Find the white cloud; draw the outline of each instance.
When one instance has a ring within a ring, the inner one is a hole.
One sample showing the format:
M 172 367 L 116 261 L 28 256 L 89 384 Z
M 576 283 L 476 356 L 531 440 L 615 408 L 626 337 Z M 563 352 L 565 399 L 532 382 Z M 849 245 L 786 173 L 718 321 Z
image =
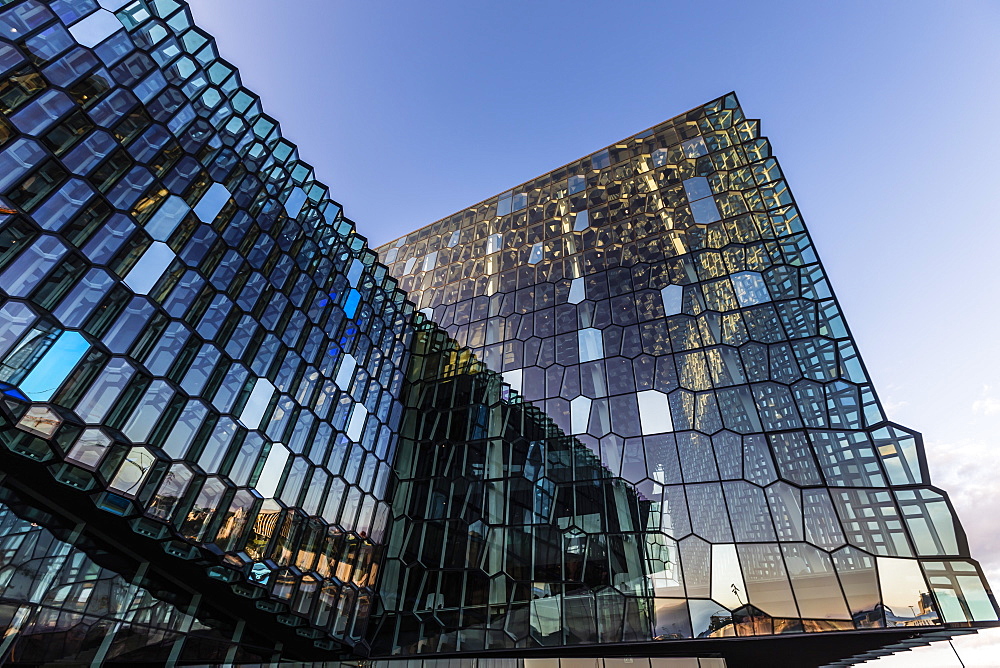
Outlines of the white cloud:
M 1000 413 L 1000 398 L 993 396 L 991 385 L 984 385 L 980 398 L 976 399 L 972 404 L 972 412 L 977 414 L 986 415 L 992 415 Z
M 901 395 L 906 396 L 906 390 L 895 384 L 890 383 L 885 385 L 880 393 L 880 401 L 885 412 L 888 418 L 892 420 L 898 411 L 909 405 L 909 401 L 897 398 Z
M 969 540 L 972 555 L 980 561 L 988 579 L 992 582 L 1000 582 L 1000 513 L 983 511 L 997 507 L 998 491 L 996 475 L 1000 468 L 1000 448 L 997 443 L 972 439 L 947 443 L 927 442 L 926 449 L 932 484 L 947 491 L 963 525 Z

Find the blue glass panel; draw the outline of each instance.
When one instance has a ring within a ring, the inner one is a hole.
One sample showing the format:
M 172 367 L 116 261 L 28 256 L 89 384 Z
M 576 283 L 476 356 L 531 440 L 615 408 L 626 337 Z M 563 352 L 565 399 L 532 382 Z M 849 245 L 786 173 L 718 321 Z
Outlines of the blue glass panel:
M 721 216 L 715 202 L 714 198 L 707 198 L 690 203 L 690 207 L 696 223 L 703 225 L 709 224 L 721 220 Z
M 301 188 L 294 188 L 285 204 L 285 208 L 289 216 L 293 218 L 297 217 L 301 210 L 303 205 L 307 199 L 306 194 Z
M 103 10 L 92 14 L 71 27 L 70 31 L 81 44 L 88 47 L 95 47 L 114 33 L 123 29 L 122 23 L 110 12 Z
M 511 198 L 507 197 L 499 200 L 497 208 L 497 215 L 500 216 L 508 214 L 511 212 Z
M 172 194 L 163 204 L 146 226 L 146 230 L 156 241 L 166 241 L 170 236 L 190 209 L 182 198 Z
M 683 142 L 682 145 L 685 155 L 689 158 L 696 158 L 707 154 L 708 150 L 703 137 L 698 136 Z
M 741 272 L 735 273 L 731 276 L 739 303 L 745 307 L 770 301 L 771 299 L 761 274 L 757 272 Z
M 26 173 L 45 158 L 47 154 L 37 143 L 27 138 L 23 138 L 0 153 L 0 190 L 6 191 L 13 185 L 22 179 Z
M 90 345 L 81 333 L 69 331 L 60 335 L 27 376 L 20 384 L 21 391 L 35 401 L 48 401 L 89 349 Z
M 357 312 L 361 299 L 360 293 L 356 290 L 352 288 L 348 293 L 344 308 L 345 313 L 348 318 L 354 318 Z
M 708 197 L 712 195 L 712 190 L 706 177 L 693 177 L 684 181 L 683 183 L 688 200 L 692 202 Z
M 23 55 L 11 44 L 0 44 L 0 74 L 4 73 L 8 70 L 12 68 L 24 59 Z
M 23 133 L 37 136 L 41 134 L 57 119 L 74 106 L 73 101 L 62 92 L 51 90 L 38 97 L 11 118 L 14 123 Z
M 229 191 L 220 183 L 213 183 L 209 189 L 194 208 L 196 215 L 204 222 L 211 223 L 215 218 L 229 199 L 231 195 Z
M 591 159 L 592 167 L 594 169 L 601 169 L 610 166 L 610 159 L 608 150 L 606 149 L 593 155 Z
M 170 264 L 176 257 L 172 250 L 163 242 L 154 242 L 147 250 L 125 278 L 125 282 L 136 294 L 147 294 L 153 287 Z
M 77 20 L 86 14 L 93 11 L 98 8 L 98 4 L 93 0 L 54 0 L 50 6 L 64 23 L 69 24 Z
M 79 179 L 70 179 L 59 191 L 54 194 L 40 207 L 35 212 L 34 217 L 44 228 L 51 230 L 58 230 L 93 196 L 94 192 L 92 187 L 86 182 Z
M 167 85 L 165 78 L 160 71 L 155 71 L 144 80 L 135 86 L 135 92 L 142 102 L 147 103 Z

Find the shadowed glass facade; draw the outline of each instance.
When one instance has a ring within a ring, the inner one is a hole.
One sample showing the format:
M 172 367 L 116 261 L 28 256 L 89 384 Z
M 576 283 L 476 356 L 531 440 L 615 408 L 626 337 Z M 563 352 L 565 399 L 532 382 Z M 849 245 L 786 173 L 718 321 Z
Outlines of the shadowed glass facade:
M 0 143 L 0 249 L 0 379 L 4 470 L 20 473 L 8 479 L 22 498 L 36 494 L 79 512 L 80 537 L 101 525 L 105 550 L 122 541 L 136 569 L 164 575 L 156 589 L 190 614 L 221 618 L 231 641 L 238 641 L 251 615 L 278 630 L 267 633 L 272 653 L 281 640 L 330 651 L 351 650 L 364 634 L 389 511 L 387 495 L 402 405 L 399 399 L 412 328 L 404 295 L 297 154 L 230 65 L 219 59 L 211 38 L 192 26 L 188 7 L 173 1 L 108 2 L 4 2 L 0 16 Z M 14 629 L 28 612 L 15 606 Z
M 321 183 L 179 0 L 0 0 L 0 626 L 0 662 L 241 663 L 360 660 L 440 654 L 542 668 L 612 665 L 625 653 L 647 667 L 750 665 L 768 637 L 832 660 L 877 647 L 943 637 L 997 621 L 995 604 L 945 494 L 930 485 L 919 434 L 886 420 L 768 143 L 731 94 L 372 251 Z M 744 636 L 741 650 L 715 641 Z

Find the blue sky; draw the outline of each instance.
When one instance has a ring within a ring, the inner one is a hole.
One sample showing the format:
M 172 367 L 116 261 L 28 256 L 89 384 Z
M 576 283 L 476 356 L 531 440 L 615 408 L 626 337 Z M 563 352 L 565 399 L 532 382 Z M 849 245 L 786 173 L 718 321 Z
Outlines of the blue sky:
M 1000 523 L 993 475 L 1000 469 L 1000 350 L 997 346 L 1000 230 L 996 158 L 1000 153 L 997 129 L 1000 2 L 662 2 L 448 1 L 352 3 L 330 0 L 190 0 L 197 22 L 217 37 L 222 55 L 239 67 L 245 84 L 262 96 L 264 106 L 375 246 L 734 89 L 748 115 L 762 119 L 891 419 L 924 432 L 934 482 L 951 491 L 974 548 L 993 582 L 1000 582 Z M 996 666 L 1000 633 L 955 641 L 967 666 Z M 946 645 L 879 661 L 879 666 L 960 665 Z

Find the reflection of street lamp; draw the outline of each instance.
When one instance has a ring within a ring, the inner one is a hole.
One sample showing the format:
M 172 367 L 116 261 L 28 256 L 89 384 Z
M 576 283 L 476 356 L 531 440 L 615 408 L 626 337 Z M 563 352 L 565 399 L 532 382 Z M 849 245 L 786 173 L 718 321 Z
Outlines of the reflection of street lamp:
M 916 613 L 913 605 L 909 605 L 908 607 L 909 607 L 914 618 L 917 617 L 917 613 Z
M 127 489 L 121 489 L 124 493 L 129 494 L 142 482 L 149 469 L 149 465 L 144 462 L 144 453 L 140 452 L 135 455 L 134 458 L 128 456 L 116 476 L 116 479 L 123 474 L 126 465 L 131 465 L 138 469 L 139 473 L 137 477 Z
M 741 599 L 739 594 L 740 590 L 738 586 L 734 583 L 731 583 L 732 592 L 736 596 L 739 603 L 741 607 L 744 605 Z

